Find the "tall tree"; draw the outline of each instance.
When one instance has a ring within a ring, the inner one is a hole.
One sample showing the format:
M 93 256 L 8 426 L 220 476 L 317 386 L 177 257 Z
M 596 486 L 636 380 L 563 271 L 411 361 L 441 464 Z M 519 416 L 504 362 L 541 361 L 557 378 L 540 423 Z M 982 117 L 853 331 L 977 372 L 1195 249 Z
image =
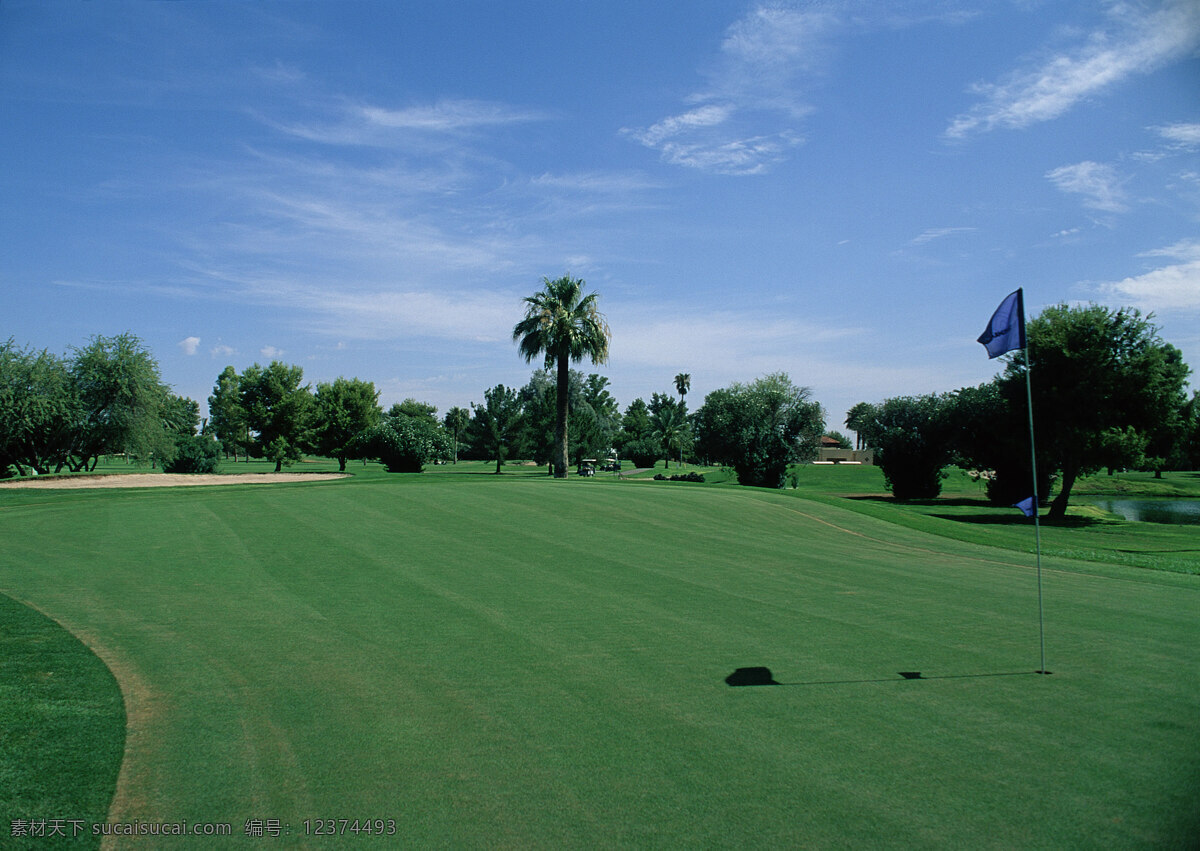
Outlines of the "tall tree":
M 75 427 L 68 463 L 73 471 L 93 467 L 101 454 L 125 452 L 139 459 L 166 458 L 173 454 L 174 440 L 163 427 L 162 415 L 169 391 L 161 379 L 157 362 L 138 337 L 127 332 L 111 337 L 95 336 L 85 348 L 73 349 L 69 362 L 69 370 L 79 402 L 79 420 Z
M 1061 476 L 1059 492 L 1051 504 L 1049 517 L 1063 518 L 1077 477 L 1108 467 L 1140 466 L 1149 440 L 1177 415 L 1186 402 L 1184 387 L 1189 370 L 1177 348 L 1162 341 L 1154 324 L 1135 309 L 1114 310 L 1101 305 L 1072 306 L 1061 304 L 1048 308 L 1026 325 L 1037 446 L 1041 455 L 1043 447 Z M 1024 389 L 1024 357 L 1019 354 L 1009 361 L 1001 380 L 1010 399 L 1021 395 L 1015 388 Z
M 451 407 L 444 418 L 443 425 L 448 435 L 452 436 L 453 444 L 453 463 L 457 464 L 459 456 L 459 442 L 465 431 L 470 421 L 470 411 L 459 407 Z
M 281 472 L 283 465 L 298 461 L 311 444 L 312 409 L 313 399 L 308 385 L 302 385 L 303 371 L 301 367 L 274 361 L 265 369 L 257 363 L 246 369 L 239 379 L 241 403 L 247 414 L 247 421 L 258 454 L 276 462 L 275 472 Z
M 607 362 L 611 332 L 597 305 L 598 293 L 584 294 L 585 281 L 567 276 L 554 280 L 543 278 L 543 290 L 525 299 L 526 315 L 514 328 L 513 338 L 527 363 L 544 354 L 546 369 L 557 368 L 556 397 L 556 447 L 554 461 L 554 476 L 560 478 L 567 476 L 568 449 L 569 364 L 589 357 L 594 364 Z
M 651 419 L 653 427 L 652 435 L 661 445 L 665 459 L 665 463 L 668 469 L 672 450 L 678 451 L 678 465 L 682 467 L 682 453 L 689 431 L 687 422 L 679 414 L 679 408 L 672 406 L 666 406 L 653 415 Z
M 681 373 L 676 375 L 674 380 L 675 386 L 680 397 L 681 404 L 690 388 L 691 381 L 690 374 L 685 373 Z
M 338 459 L 340 471 L 345 471 L 348 458 L 354 454 L 356 436 L 379 423 L 382 412 L 378 402 L 379 392 L 372 382 L 340 377 L 329 383 L 318 383 L 315 395 L 315 448 L 320 454 Z
M 79 406 L 69 371 L 63 359 L 46 351 L 37 352 L 21 349 L 11 339 L 0 344 L 0 477 L 4 476 L 9 465 L 14 466 L 18 474 L 25 475 L 29 468 L 40 474 L 48 473 L 63 463 L 69 450 L 74 426 L 79 420 Z
M 495 474 L 499 474 L 510 449 L 519 439 L 523 425 L 523 415 L 520 397 L 517 390 L 498 385 L 484 392 L 485 401 L 483 405 L 472 404 L 474 415 L 469 426 L 473 443 L 496 459 Z
M 209 429 L 219 441 L 227 457 L 231 455 L 236 464 L 239 452 L 248 454 L 250 439 L 246 411 L 242 405 L 239 376 L 233 366 L 226 366 L 219 375 L 214 386 L 212 395 L 208 396 L 209 416 Z

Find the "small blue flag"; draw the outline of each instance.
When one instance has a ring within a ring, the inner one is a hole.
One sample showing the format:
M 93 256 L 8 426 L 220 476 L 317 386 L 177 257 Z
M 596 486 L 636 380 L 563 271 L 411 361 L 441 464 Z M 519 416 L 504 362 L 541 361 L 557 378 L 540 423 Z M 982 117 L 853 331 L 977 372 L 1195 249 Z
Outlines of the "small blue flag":
M 1034 501 L 1034 497 L 1031 496 L 1011 506 L 1021 510 L 1026 517 L 1033 517 L 1036 510 Z
M 1025 336 L 1023 302 L 1023 290 L 1019 289 L 1004 299 L 991 318 L 987 327 L 978 340 L 986 348 L 989 358 L 995 358 L 1010 351 L 1025 348 L 1026 343 Z

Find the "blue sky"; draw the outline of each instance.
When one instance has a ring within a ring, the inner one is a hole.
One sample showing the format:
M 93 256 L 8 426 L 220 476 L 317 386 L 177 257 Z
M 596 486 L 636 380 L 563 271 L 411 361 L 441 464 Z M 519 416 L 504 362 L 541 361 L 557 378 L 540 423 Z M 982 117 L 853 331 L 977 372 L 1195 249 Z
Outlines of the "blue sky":
M 280 360 L 301 365 L 312 384 L 342 375 L 375 381 L 385 405 L 411 396 L 446 409 L 482 400 L 485 387 L 525 384 L 531 370 L 518 356 L 510 331 L 544 276 L 576 275 L 597 291 L 613 332 L 609 365 L 579 368 L 608 375 L 622 408 L 690 373 L 692 410 L 713 389 L 781 370 L 812 390 L 836 429 L 854 402 L 956 389 L 989 380 L 998 369 L 975 340 L 1003 296 L 1022 285 L 1030 314 L 1052 303 L 1090 301 L 1154 311 L 1163 336 L 1200 369 L 1200 3 L 1177 2 L 817 2 L 800 4 L 593 2 L 72 2 L 0 0 L 0 293 L 0 336 L 60 354 L 96 335 L 132 330 L 155 352 L 165 381 L 203 404 L 221 368 Z

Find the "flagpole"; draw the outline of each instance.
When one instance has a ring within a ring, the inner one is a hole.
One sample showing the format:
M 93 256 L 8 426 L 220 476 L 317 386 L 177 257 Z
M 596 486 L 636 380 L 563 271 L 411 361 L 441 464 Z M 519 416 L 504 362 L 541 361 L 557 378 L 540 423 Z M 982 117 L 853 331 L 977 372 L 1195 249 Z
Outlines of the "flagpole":
M 1023 349 L 1027 395 L 1027 408 L 1029 421 L 1033 499 L 1033 513 L 1035 529 L 1039 623 L 1040 657 L 1041 666 L 1037 673 L 1044 675 L 1049 673 L 1046 669 L 1045 654 L 1044 619 L 1040 538 L 1039 501 L 1033 412 L 1032 407 L 1031 374 L 1031 364 L 1027 342 Z M 1024 323 L 1024 312 L 1022 303 L 1021 308 L 1022 327 Z
M 1051 673 L 1046 670 L 1045 655 L 1044 612 L 1042 582 L 1039 498 L 1031 382 L 1032 367 L 1026 335 L 1023 296 L 1023 288 L 1019 288 L 1003 300 L 990 319 L 988 325 L 977 341 L 984 345 L 990 359 L 1018 350 L 1022 352 L 1025 375 L 1030 441 L 1031 472 L 1033 493 L 1031 511 L 1035 527 L 1040 652 L 1041 667 L 1036 673 L 1044 675 Z M 1024 500 L 1015 506 L 1025 511 Z

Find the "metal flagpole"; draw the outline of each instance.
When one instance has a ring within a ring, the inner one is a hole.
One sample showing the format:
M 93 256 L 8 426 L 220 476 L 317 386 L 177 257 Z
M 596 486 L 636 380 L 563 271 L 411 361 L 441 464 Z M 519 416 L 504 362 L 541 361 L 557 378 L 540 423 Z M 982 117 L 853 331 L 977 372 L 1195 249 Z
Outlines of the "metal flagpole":
M 1030 440 L 1031 471 L 1033 492 L 1032 501 L 1032 515 L 1034 519 L 1036 548 L 1040 651 L 1041 668 L 1036 672 L 1043 675 L 1051 673 L 1046 670 L 1040 532 L 1040 521 L 1038 483 L 1032 402 L 1031 377 L 1032 368 L 1026 334 L 1023 297 L 1023 288 L 1019 288 L 1001 302 L 978 341 L 985 346 L 990 359 L 1020 349 L 1024 360 Z M 1024 509 L 1023 501 L 1015 507 Z
M 1040 538 L 1039 501 L 1033 415 L 1032 411 L 1031 366 L 1027 343 L 1023 349 L 1027 395 L 1027 405 L 1030 433 L 1031 467 L 1033 495 L 1033 513 L 1035 529 L 1038 598 L 1040 653 L 1041 666 L 1037 673 L 1044 675 L 1049 673 L 1046 669 L 1045 654 L 1044 619 Z M 1023 304 L 1021 322 L 1024 323 Z

